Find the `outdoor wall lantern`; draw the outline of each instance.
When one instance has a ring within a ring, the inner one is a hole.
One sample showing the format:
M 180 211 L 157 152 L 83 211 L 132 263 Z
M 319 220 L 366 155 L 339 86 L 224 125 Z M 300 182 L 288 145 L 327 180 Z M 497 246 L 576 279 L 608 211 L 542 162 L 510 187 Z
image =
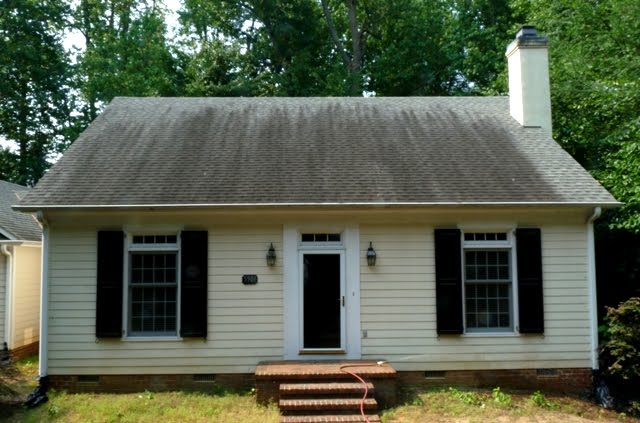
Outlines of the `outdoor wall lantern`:
M 377 255 L 373 247 L 372 246 L 372 242 L 370 242 L 370 245 L 367 251 L 366 258 L 367 258 L 367 262 L 369 267 L 375 266 L 376 262 Z
M 274 248 L 273 243 L 271 243 L 267 253 L 266 258 L 267 265 L 271 267 L 275 265 L 276 261 L 276 253 Z

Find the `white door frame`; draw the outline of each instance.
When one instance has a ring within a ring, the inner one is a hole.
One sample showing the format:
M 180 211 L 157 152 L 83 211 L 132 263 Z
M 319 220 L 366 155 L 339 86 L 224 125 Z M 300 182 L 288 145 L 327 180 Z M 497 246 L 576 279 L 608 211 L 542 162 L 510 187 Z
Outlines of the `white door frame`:
M 335 224 L 321 225 L 288 224 L 283 226 L 283 266 L 284 282 L 283 286 L 284 330 L 284 358 L 289 360 L 346 359 L 361 359 L 360 316 L 360 252 L 359 229 L 358 225 L 344 225 L 337 228 Z M 342 337 L 343 352 L 332 354 L 311 354 L 303 353 L 302 320 L 302 253 L 336 253 L 341 252 L 344 263 L 344 287 L 345 305 L 340 313 L 344 313 L 344 333 Z M 315 244 L 308 247 L 301 244 L 301 234 L 306 232 L 327 233 L 341 233 L 341 248 L 333 244 L 323 248 Z

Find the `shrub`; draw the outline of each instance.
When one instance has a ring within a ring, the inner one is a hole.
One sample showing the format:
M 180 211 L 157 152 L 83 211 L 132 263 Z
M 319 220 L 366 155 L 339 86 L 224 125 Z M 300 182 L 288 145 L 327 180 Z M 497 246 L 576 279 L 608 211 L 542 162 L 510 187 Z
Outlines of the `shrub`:
M 617 308 L 607 307 L 607 326 L 605 340 L 602 349 L 606 370 L 612 375 L 619 376 L 627 380 L 640 377 L 640 297 L 633 297 L 626 301 L 619 304 Z

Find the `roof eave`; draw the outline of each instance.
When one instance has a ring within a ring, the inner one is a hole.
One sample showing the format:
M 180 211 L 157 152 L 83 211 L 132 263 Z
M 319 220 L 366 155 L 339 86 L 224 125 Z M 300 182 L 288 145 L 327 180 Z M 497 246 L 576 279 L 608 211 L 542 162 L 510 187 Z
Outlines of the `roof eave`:
M 427 208 L 438 207 L 467 207 L 471 208 L 488 207 L 570 207 L 590 208 L 599 207 L 606 209 L 620 207 L 623 203 L 617 201 L 609 202 L 536 202 L 342 202 L 304 203 L 300 202 L 280 203 L 205 203 L 183 204 L 146 204 L 76 205 L 72 204 L 64 205 L 52 205 L 48 204 L 34 205 L 12 205 L 13 209 L 25 213 L 41 211 L 74 211 L 78 210 L 95 211 L 117 210 L 122 211 L 196 209 L 245 209 L 250 208 L 263 209 L 286 208 L 394 208 L 421 207 Z

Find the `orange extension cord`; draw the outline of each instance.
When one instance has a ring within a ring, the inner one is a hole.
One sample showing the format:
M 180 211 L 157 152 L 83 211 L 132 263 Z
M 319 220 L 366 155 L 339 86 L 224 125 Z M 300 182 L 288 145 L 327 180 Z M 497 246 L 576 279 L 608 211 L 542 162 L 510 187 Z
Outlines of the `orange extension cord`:
M 366 381 L 354 372 L 344 369 L 350 367 L 369 367 L 374 364 L 346 364 L 340 366 L 339 369 L 342 372 L 348 374 L 352 376 L 361 382 L 365 386 L 365 391 L 364 395 L 361 400 L 360 405 L 360 411 L 365 423 L 371 423 L 371 422 L 366 415 L 364 411 L 364 403 L 367 397 L 368 393 L 368 387 Z M 384 365 L 384 361 L 380 361 L 375 364 L 379 366 Z

